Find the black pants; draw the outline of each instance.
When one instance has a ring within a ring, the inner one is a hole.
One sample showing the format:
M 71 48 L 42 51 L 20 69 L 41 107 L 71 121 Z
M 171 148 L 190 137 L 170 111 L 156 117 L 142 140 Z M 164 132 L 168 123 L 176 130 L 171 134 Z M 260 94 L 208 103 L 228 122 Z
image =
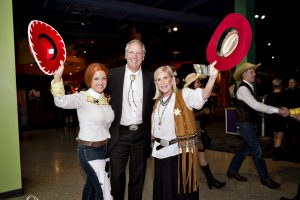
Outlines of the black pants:
M 142 130 L 132 131 L 124 127 L 120 127 L 119 138 L 117 143 L 112 149 L 110 154 L 111 172 L 111 179 L 112 195 L 115 200 L 124 200 L 125 187 L 126 181 L 126 167 L 129 159 L 129 172 L 128 195 L 128 200 L 141 200 L 142 198 L 143 187 L 146 168 L 146 164 L 147 160 L 144 154 L 144 136 Z

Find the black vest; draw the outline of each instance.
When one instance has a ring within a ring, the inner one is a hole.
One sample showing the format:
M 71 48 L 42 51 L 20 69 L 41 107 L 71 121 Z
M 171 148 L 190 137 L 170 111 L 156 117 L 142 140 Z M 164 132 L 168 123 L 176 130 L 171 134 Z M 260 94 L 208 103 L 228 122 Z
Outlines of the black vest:
M 251 122 L 255 122 L 257 117 L 257 111 L 256 111 L 246 104 L 245 102 L 238 99 L 236 101 L 237 114 L 236 118 L 236 122 L 244 122 L 248 121 Z M 239 87 L 244 86 L 248 88 L 253 96 L 255 97 L 255 96 L 252 89 L 248 84 L 243 81 L 242 81 Z

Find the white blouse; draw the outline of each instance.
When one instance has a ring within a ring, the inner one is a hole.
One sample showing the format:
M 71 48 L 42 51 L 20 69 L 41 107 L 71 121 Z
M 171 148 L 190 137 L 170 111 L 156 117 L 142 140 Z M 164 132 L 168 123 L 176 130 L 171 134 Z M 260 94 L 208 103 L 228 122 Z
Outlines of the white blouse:
M 79 131 L 78 138 L 85 141 L 101 141 L 110 138 L 109 128 L 114 118 L 114 113 L 110 105 L 100 105 L 87 101 L 87 96 L 89 95 L 97 99 L 102 95 L 96 92 L 90 88 L 86 91 L 82 91 L 79 93 L 69 94 L 71 95 L 54 96 L 54 102 L 56 106 L 66 109 L 76 109 L 78 117 L 80 130 Z M 56 84 L 52 84 L 52 86 Z
M 152 114 L 152 137 L 157 138 L 164 139 L 169 141 L 176 138 L 175 124 L 174 117 L 174 110 L 176 113 L 176 108 L 174 108 L 175 104 L 175 93 L 173 93 L 169 103 L 165 106 L 161 105 L 158 101 L 156 108 Z M 194 90 L 189 88 L 183 88 L 182 92 L 183 98 L 187 106 L 190 110 L 195 109 L 201 109 L 207 100 L 202 99 L 202 93 L 203 89 L 199 88 Z M 159 150 L 156 150 L 156 147 L 160 144 L 155 140 L 153 147 L 152 156 L 156 158 L 160 158 L 160 159 L 169 157 L 177 155 L 181 153 L 177 143 L 170 145 Z M 166 98 L 162 99 L 166 101 Z M 158 123 L 161 122 L 161 125 Z

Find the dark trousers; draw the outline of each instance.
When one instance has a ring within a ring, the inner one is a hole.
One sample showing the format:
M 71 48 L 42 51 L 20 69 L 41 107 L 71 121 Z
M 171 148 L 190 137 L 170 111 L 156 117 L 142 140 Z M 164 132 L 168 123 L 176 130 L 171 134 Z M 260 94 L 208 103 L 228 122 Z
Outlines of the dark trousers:
M 251 155 L 261 180 L 266 180 L 269 178 L 265 162 L 262 156 L 262 150 L 259 142 L 257 136 L 257 127 L 255 123 L 253 122 L 237 122 L 237 128 L 243 140 L 242 145 L 240 149 L 234 156 L 230 164 L 229 169 L 228 171 L 233 172 L 238 172 L 242 164 L 245 159 L 249 154 Z
M 128 194 L 128 200 L 141 200 L 142 198 L 143 187 L 146 168 L 146 164 L 147 160 L 144 154 L 144 136 L 142 130 L 132 131 L 124 127 L 120 127 L 119 137 L 118 141 L 112 149 L 110 154 L 111 172 L 111 179 L 112 195 L 115 200 L 123 200 L 124 198 L 126 180 L 126 176 L 125 171 L 129 159 L 129 171 Z
M 100 159 L 106 159 L 106 147 L 97 148 L 80 145 L 78 145 L 77 150 L 78 155 L 81 167 L 82 167 L 85 172 L 87 176 L 87 178 L 82 194 L 82 199 L 85 200 L 95 199 L 96 200 L 103 200 L 103 192 L 99 181 L 97 175 L 92 167 L 88 162 L 89 161 Z

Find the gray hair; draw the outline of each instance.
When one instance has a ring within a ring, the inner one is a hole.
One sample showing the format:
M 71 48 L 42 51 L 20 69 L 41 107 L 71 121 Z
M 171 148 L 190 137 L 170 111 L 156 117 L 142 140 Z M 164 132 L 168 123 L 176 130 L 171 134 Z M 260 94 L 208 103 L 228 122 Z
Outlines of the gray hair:
M 173 78 L 174 77 L 174 73 L 172 67 L 173 66 L 167 65 L 163 66 L 162 66 L 156 69 L 154 73 L 154 80 L 156 81 L 160 73 L 164 72 L 168 73 L 169 76 Z M 159 98 L 161 94 L 156 84 L 156 90 L 155 95 L 153 99 L 155 99 Z M 176 83 L 177 82 L 173 81 L 173 88 L 172 86 L 173 92 L 175 92 L 177 91 Z
M 142 52 L 144 57 L 145 56 L 146 50 L 144 43 L 137 39 L 134 39 L 130 41 L 126 44 L 125 51 L 125 52 L 128 51 L 129 45 L 133 43 L 138 43 L 142 48 Z

